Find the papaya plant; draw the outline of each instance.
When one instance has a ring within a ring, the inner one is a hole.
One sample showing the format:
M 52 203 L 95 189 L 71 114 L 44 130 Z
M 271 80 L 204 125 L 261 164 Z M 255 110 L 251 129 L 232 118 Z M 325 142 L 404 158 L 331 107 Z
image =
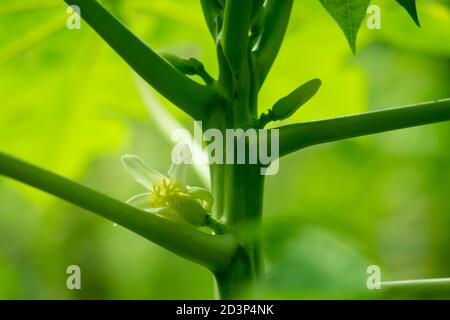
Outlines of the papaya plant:
M 321 80 L 313 79 L 279 100 L 268 112 L 259 114 L 258 96 L 282 45 L 287 29 L 294 0 L 200 0 L 206 23 L 216 49 L 219 75 L 216 80 L 207 71 L 207 67 L 194 57 L 181 57 L 168 53 L 158 53 L 143 42 L 96 0 L 64 0 L 69 5 L 77 5 L 81 10 L 81 16 L 123 59 L 138 74 L 153 88 L 196 121 L 202 121 L 205 130 L 215 129 L 225 134 L 227 129 L 240 129 L 279 130 L 279 158 L 311 146 L 368 135 L 450 120 L 450 99 L 440 100 L 361 114 L 276 127 L 276 122 L 291 117 L 320 90 Z M 132 231 L 182 257 L 208 268 L 215 276 L 219 298 L 226 299 L 239 298 L 244 290 L 265 276 L 259 229 L 262 224 L 264 177 L 261 173 L 262 164 L 210 164 L 211 190 L 189 186 L 185 180 L 185 168 L 181 165 L 173 164 L 167 177 L 149 168 L 138 157 L 127 155 L 122 158 L 124 166 L 148 191 L 131 199 L 125 203 L 11 156 L 0 152 L 0 174 L 32 186 L 106 218 Z M 343 30 L 353 52 L 356 52 L 357 33 L 366 15 L 370 0 L 343 1 L 339 0 L 318 0 Z M 415 0 L 395 0 L 398 4 L 405 8 L 416 24 L 420 26 Z M 200 82 L 190 76 L 199 76 Z

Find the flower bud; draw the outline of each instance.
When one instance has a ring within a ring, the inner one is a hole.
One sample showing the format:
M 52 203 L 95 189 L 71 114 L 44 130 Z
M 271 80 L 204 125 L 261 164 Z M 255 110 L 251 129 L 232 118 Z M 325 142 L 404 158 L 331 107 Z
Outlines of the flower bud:
M 170 196 L 168 201 L 170 208 L 177 212 L 184 220 L 191 224 L 195 226 L 204 226 L 208 215 L 207 213 L 200 203 L 200 202 L 186 194 L 180 193 Z
M 177 69 L 184 74 L 186 74 L 190 75 L 195 74 L 195 65 L 194 65 L 188 60 L 169 53 L 161 53 L 161 56 Z
M 203 188 L 199 187 L 188 187 L 188 192 L 190 196 L 202 202 L 203 207 L 207 213 L 210 213 L 213 205 L 214 201 L 212 194 L 207 190 Z
M 282 120 L 286 119 L 291 116 L 301 107 L 307 102 L 312 99 L 319 89 L 321 85 L 321 81 L 318 79 L 314 79 L 304 84 L 299 87 L 289 95 L 283 98 L 276 103 L 270 112 L 271 120 L 276 121 Z

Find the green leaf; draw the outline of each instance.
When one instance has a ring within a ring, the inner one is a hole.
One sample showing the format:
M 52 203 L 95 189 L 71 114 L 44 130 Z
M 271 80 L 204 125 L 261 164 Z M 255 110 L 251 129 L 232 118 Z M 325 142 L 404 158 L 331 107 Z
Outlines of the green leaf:
M 416 24 L 416 25 L 420 27 L 420 23 L 417 11 L 416 5 L 416 1 L 414 0 L 395 0 L 403 7 L 404 7 L 413 19 Z
M 273 121 L 283 120 L 288 118 L 293 115 L 296 111 L 312 98 L 313 98 L 318 91 L 322 83 L 320 79 L 313 79 L 299 87 L 290 94 L 277 102 L 272 109 L 270 113 L 270 116 Z
M 357 34 L 360 27 L 367 13 L 367 9 L 370 3 L 370 0 L 320 0 L 320 1 L 324 7 L 335 20 L 339 25 L 343 31 L 349 43 L 353 53 L 356 53 L 356 44 Z

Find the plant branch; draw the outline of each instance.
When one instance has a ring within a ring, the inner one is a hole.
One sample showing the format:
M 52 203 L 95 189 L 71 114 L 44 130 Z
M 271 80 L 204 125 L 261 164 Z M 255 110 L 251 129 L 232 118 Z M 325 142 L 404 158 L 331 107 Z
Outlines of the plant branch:
M 254 22 L 258 15 L 264 8 L 264 6 L 265 0 L 253 0 L 252 15 L 252 22 Z
M 235 241 L 231 235 L 219 235 L 213 236 L 199 231 L 189 226 L 180 225 L 140 210 L 72 181 L 12 157 L 0 152 L 0 174 L 22 182 L 53 195 L 110 220 L 132 231 L 180 256 L 202 265 L 216 272 L 230 264 L 236 249 Z
M 395 108 L 349 116 L 297 124 L 285 126 L 280 128 L 280 157 L 310 146 L 368 135 L 433 123 L 448 121 L 450 120 L 450 99 L 442 100 L 415 105 Z
M 217 93 L 211 87 L 203 86 L 190 79 L 174 68 L 143 42 L 95 0 L 63 0 L 70 5 L 76 5 L 80 7 L 82 17 L 114 50 L 147 82 L 165 97 L 194 118 L 199 120 L 203 119 L 208 108 L 217 96 Z
M 201 0 L 201 4 L 206 23 L 211 34 L 217 43 L 220 32 L 222 21 L 222 17 L 221 17 L 223 10 L 222 6 L 218 0 Z
M 235 73 L 239 73 L 242 65 L 247 56 L 247 52 L 249 41 L 249 33 L 251 22 L 251 17 L 253 4 L 253 0 L 227 0 L 225 5 L 224 20 L 221 40 L 225 56 L 231 68 Z
M 265 20 L 261 37 L 256 46 L 253 50 L 256 58 L 256 62 L 259 68 L 260 84 L 262 85 L 266 77 L 278 54 L 285 36 L 287 29 L 293 4 L 293 0 L 268 0 L 266 7 L 267 14 Z

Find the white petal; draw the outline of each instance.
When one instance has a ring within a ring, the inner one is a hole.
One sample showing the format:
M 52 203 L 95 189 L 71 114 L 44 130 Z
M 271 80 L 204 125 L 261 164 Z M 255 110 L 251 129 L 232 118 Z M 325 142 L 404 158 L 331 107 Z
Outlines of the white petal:
M 161 183 L 166 177 L 157 171 L 152 169 L 145 165 L 143 161 L 138 157 L 134 155 L 124 155 L 122 158 L 122 163 L 125 169 L 133 176 L 135 180 L 149 190 L 154 186 L 152 185 L 157 185 Z
M 168 174 L 171 179 L 175 181 L 179 184 L 184 188 L 186 185 L 186 179 L 188 170 L 188 166 L 192 163 L 192 154 L 188 145 L 187 144 L 183 144 L 175 147 L 172 153 L 172 164 Z
M 187 164 L 178 164 L 172 163 L 171 167 L 169 171 L 169 176 L 171 180 L 177 182 L 180 187 L 184 189 L 186 185 L 188 166 Z
M 150 198 L 150 193 L 145 193 L 133 197 L 126 201 L 126 203 L 137 208 L 147 211 L 151 209 Z

